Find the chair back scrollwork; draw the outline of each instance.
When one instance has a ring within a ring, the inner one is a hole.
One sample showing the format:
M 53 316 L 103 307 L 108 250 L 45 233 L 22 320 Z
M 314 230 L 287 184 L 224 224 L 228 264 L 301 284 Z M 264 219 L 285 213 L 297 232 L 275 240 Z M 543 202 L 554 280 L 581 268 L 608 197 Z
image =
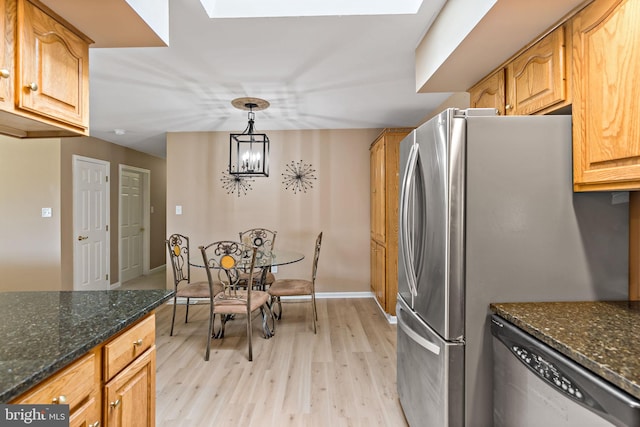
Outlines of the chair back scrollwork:
M 220 298 L 239 298 L 243 299 L 250 298 L 250 293 L 238 293 L 240 281 L 240 272 L 246 270 L 252 272 L 255 264 L 257 248 L 239 242 L 231 241 L 218 241 L 201 248 L 202 254 L 210 284 L 215 275 L 224 288 L 224 293 Z
M 174 286 L 176 286 L 182 281 L 190 282 L 190 269 L 189 238 L 186 236 L 179 234 L 172 234 L 166 241 L 174 277 Z

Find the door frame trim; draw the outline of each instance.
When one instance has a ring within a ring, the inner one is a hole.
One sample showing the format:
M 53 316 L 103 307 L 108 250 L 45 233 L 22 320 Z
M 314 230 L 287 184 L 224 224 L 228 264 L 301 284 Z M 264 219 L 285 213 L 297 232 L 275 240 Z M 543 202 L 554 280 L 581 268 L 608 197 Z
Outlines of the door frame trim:
M 71 239 L 73 246 L 73 289 L 77 291 L 76 263 L 76 246 L 75 242 L 76 226 L 76 213 L 77 201 L 76 194 L 77 162 L 82 161 L 100 164 L 106 167 L 106 177 L 110 178 L 110 162 L 104 160 L 72 154 L 72 216 Z M 110 241 L 111 231 L 107 229 L 106 234 L 106 270 L 111 278 L 111 249 Z M 106 198 L 104 210 L 107 225 L 111 225 L 110 216 L 110 191 L 111 183 L 108 178 L 106 188 Z M 107 280 L 107 289 L 111 289 L 111 279 L 110 279 Z
M 122 217 L 121 207 L 122 189 L 121 185 L 123 172 L 127 170 L 140 173 L 142 177 L 143 205 L 142 219 L 145 232 L 143 236 L 143 243 L 142 247 L 143 255 L 142 261 L 143 275 L 148 275 L 150 271 L 150 180 L 151 170 L 123 164 L 119 164 L 118 181 L 118 285 L 122 285 L 122 265 L 121 228 L 120 226 Z

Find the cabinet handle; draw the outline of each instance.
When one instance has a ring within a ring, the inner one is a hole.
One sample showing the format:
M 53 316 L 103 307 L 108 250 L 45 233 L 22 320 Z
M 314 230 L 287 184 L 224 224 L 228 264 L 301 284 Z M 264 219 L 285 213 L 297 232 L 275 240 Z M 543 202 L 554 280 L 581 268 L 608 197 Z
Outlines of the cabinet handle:
M 514 107 L 510 104 L 506 104 L 505 106 L 505 110 L 510 110 Z
M 143 342 L 143 340 L 141 339 L 139 339 L 133 342 L 134 347 L 135 346 L 142 346 Z
M 115 400 L 117 401 L 111 402 L 110 401 L 110 406 L 111 408 L 115 408 L 119 406 L 121 402 L 120 399 Z
M 10 77 L 10 73 L 8 69 L 2 68 L 4 69 L 0 69 L 0 77 L 3 78 L 8 78 Z
M 62 395 L 58 396 L 60 397 L 55 397 L 52 399 L 52 403 L 55 404 L 66 404 L 67 401 L 66 396 Z
M 32 91 L 34 91 L 34 92 L 38 90 L 38 86 L 37 83 L 33 82 L 26 86 L 26 87 Z
M 95 423 L 89 425 L 88 427 L 99 427 L 100 425 L 100 421 L 96 421 Z

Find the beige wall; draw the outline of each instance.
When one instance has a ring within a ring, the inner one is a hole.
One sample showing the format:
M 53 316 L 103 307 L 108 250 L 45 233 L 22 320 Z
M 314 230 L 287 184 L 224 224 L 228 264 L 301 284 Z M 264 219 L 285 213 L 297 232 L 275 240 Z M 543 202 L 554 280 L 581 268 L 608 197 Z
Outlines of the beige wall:
M 73 278 L 73 229 L 72 158 L 73 154 L 110 162 L 110 245 L 111 249 L 110 274 L 110 284 L 119 282 L 118 246 L 119 170 L 119 164 L 150 170 L 150 203 L 154 208 L 154 212 L 150 216 L 150 269 L 163 266 L 165 262 L 164 240 L 166 225 L 166 194 L 165 190 L 166 176 L 166 160 L 91 137 L 80 138 L 62 138 L 61 154 L 62 218 L 61 226 L 62 234 L 61 242 L 62 248 L 62 280 L 65 285 L 71 285 L 67 288 L 72 290 Z
M 276 247 L 303 252 L 306 257 L 302 262 L 280 267 L 276 277 L 310 277 L 314 240 L 320 230 L 324 233 L 317 280 L 317 292 L 369 292 L 370 235 L 369 216 L 369 147 L 381 129 L 361 130 L 321 130 L 271 131 L 267 132 L 271 142 L 270 157 L 270 177 L 256 178 L 246 196 L 226 193 L 221 184 L 222 173 L 228 166 L 229 134 L 223 132 L 169 133 L 167 140 L 167 235 L 176 232 L 189 235 L 192 247 L 224 239 L 238 239 L 239 230 L 255 227 L 265 227 L 279 231 Z M 282 185 L 282 173 L 289 162 L 301 160 L 313 166 L 317 179 L 308 193 L 296 194 Z M 183 215 L 175 215 L 175 205 L 182 205 Z M 204 279 L 203 271 L 195 271 L 194 276 Z M 173 277 L 167 273 L 168 286 Z M 191 252 L 199 256 L 196 248 Z
M 150 217 L 150 269 L 164 266 L 166 252 L 164 245 L 166 222 L 166 160 L 93 138 L 72 138 L 30 139 L 22 140 L 0 135 L 0 207 L 2 244 L 0 248 L 0 291 L 30 290 L 73 290 L 73 231 L 72 156 L 76 154 L 110 162 L 111 231 L 111 262 L 110 283 L 118 283 L 118 177 L 120 164 L 150 170 L 150 200 L 155 212 Z M 42 207 L 52 207 L 52 218 L 41 218 Z
M 60 236 L 61 212 L 60 195 L 60 139 L 48 139 L 22 140 L 0 135 L 0 233 L 2 237 L 0 247 L 0 291 L 29 290 L 61 290 L 60 261 L 61 257 Z M 48 218 L 41 218 L 42 207 L 52 207 L 52 216 Z

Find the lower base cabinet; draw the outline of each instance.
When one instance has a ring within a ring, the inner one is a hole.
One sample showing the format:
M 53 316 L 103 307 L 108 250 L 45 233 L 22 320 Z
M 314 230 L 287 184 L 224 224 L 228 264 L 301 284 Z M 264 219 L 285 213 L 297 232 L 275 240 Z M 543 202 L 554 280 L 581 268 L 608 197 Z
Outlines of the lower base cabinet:
M 98 348 L 87 354 L 52 376 L 17 399 L 10 403 L 15 404 L 69 404 L 70 427 L 80 426 L 89 427 L 99 427 L 101 419 L 101 375 L 101 355 Z
M 85 355 L 10 402 L 14 404 L 68 404 L 70 412 L 69 427 L 97 427 L 102 426 L 117 427 L 155 427 L 155 419 L 156 379 L 155 314 L 152 313 L 144 318 L 90 351 Z
M 156 348 L 153 346 L 128 366 L 105 385 L 104 391 L 105 425 L 109 427 L 151 427 L 155 425 L 155 356 Z

